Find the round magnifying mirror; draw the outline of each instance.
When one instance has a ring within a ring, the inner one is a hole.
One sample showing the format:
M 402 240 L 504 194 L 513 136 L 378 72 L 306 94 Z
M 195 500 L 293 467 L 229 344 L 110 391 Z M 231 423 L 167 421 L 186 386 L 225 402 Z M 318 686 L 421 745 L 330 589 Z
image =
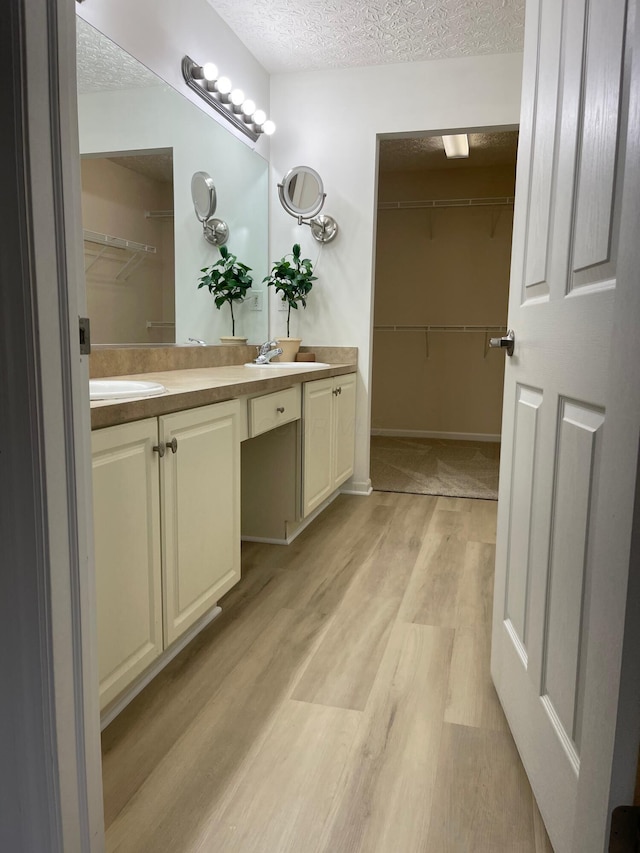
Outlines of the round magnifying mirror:
M 212 179 L 208 173 L 202 171 L 194 173 L 191 182 L 191 191 L 195 212 L 200 222 L 205 222 L 212 217 L 216 209 L 217 199 L 215 186 Z
M 299 166 L 290 170 L 285 176 L 282 183 L 280 197 L 283 205 L 287 211 L 294 216 L 306 218 L 315 216 L 323 206 L 325 197 L 322 180 L 319 174 L 312 168 L 305 166 Z

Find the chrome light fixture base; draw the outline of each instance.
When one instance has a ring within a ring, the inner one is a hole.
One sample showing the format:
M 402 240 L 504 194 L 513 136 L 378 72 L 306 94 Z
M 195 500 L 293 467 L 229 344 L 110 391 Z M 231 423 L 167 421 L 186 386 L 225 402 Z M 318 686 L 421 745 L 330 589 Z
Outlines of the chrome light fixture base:
M 200 68 L 199 64 L 186 55 L 182 58 L 182 71 L 183 77 L 188 87 L 206 101 L 215 111 L 224 116 L 231 125 L 256 143 L 261 134 L 257 133 L 250 124 L 246 123 L 241 116 L 233 112 L 230 107 L 221 102 L 221 98 L 214 92 L 209 91 L 206 85 L 207 81 L 194 77 L 194 71 Z

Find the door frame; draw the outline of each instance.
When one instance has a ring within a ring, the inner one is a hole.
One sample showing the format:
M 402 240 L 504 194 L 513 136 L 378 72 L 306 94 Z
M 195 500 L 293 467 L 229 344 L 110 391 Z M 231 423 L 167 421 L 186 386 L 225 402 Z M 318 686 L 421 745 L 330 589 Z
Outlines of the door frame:
M 614 450 L 618 443 L 628 444 L 627 431 L 640 421 L 640 254 L 637 230 L 640 211 L 640 3 L 628 0 L 626 13 L 624 71 L 622 102 L 628 99 L 628 110 L 621 118 L 620 134 L 626 136 L 621 197 L 620 231 L 617 270 L 618 291 L 614 316 L 614 332 L 608 352 L 601 355 L 609 358 L 609 375 L 626 378 L 624 392 L 619 388 L 609 405 L 629 413 L 628 421 L 619 425 L 619 434 L 611 434 L 603 450 L 598 497 L 607 503 L 609 519 L 617 516 L 624 519 L 629 536 L 622 542 L 611 537 L 612 524 L 603 524 L 594 557 L 608 567 L 607 576 L 599 572 L 590 592 L 591 605 L 587 616 L 589 628 L 586 652 L 586 681 L 607 661 L 611 669 L 610 691 L 602 690 L 598 707 L 585 708 L 582 734 L 589 748 L 583 751 L 575 823 L 579 829 L 573 842 L 575 851 L 586 851 L 599 826 L 606 825 L 606 844 L 609 838 L 611 814 L 615 806 L 633 804 L 640 743 L 640 532 L 640 435 L 636 434 L 638 449 L 635 465 L 618 458 Z M 609 766 L 607 790 L 591 785 L 591 769 Z M 621 645 L 611 646 L 608 628 L 609 624 L 624 625 Z M 618 608 L 616 597 L 608 594 L 615 585 L 626 590 L 625 608 Z M 626 491 L 629 500 L 614 504 L 609 497 Z
M 435 136 L 480 133 L 505 133 L 519 131 L 520 124 L 509 123 L 509 124 L 494 125 L 451 127 L 442 129 L 418 130 L 411 132 L 397 132 L 377 133 L 376 138 L 376 150 L 374 179 L 374 215 L 372 241 L 372 264 L 369 338 L 368 409 L 368 422 L 371 427 L 367 438 L 369 463 L 369 483 L 371 483 L 370 474 L 372 414 L 373 410 L 373 366 L 374 344 L 375 307 L 376 276 L 378 213 L 380 143 L 382 140 L 423 138 Z
M 0 291 L 0 527 L 3 569 L 0 573 L 0 650 L 4 683 L 9 685 L 0 708 L 0 848 L 21 851 L 101 851 L 104 847 L 91 527 L 90 422 L 88 391 L 88 358 L 79 356 L 78 316 L 84 312 L 77 116 L 75 56 L 75 5 L 67 0 L 9 0 L 0 7 L 0 60 L 6 85 L 0 88 L 2 169 L 4 199 L 0 257 L 3 285 Z

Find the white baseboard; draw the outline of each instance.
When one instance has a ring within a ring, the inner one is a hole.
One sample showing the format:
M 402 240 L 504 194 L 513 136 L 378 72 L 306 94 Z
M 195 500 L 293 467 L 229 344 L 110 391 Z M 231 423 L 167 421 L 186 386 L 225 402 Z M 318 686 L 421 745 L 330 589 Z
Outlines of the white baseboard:
M 215 606 L 201 618 L 151 665 L 129 689 L 129 690 L 112 705 L 107 707 L 106 711 L 101 716 L 100 728 L 102 732 L 144 688 L 156 677 L 162 669 L 186 647 L 193 638 L 220 614 L 222 610 L 220 606 Z
M 432 438 L 440 439 L 493 442 L 501 442 L 501 434 L 468 433 L 435 431 L 411 430 L 372 428 L 371 435 L 375 435 L 395 437 Z
M 287 537 L 286 544 L 290 544 L 339 496 L 340 491 L 336 490 L 301 522 L 297 528 Z
M 284 545 L 289 544 L 286 538 L 270 538 L 266 537 L 244 536 L 240 537 L 242 542 L 253 542 L 265 544 L 269 544 Z
M 371 481 L 370 479 L 362 482 L 349 482 L 346 487 L 344 487 L 340 490 L 342 494 L 362 496 L 368 496 L 373 492 Z
M 266 544 L 289 545 L 339 496 L 341 490 L 337 490 L 321 503 L 312 513 L 299 523 L 292 533 L 283 538 L 274 538 L 246 536 L 241 537 L 241 541 L 256 542 Z

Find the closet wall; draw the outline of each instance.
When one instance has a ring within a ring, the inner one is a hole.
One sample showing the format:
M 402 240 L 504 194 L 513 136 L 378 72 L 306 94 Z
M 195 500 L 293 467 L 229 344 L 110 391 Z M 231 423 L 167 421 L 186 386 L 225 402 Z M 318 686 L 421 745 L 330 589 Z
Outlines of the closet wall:
M 513 204 L 454 207 L 392 207 L 393 203 L 431 200 L 512 198 L 515 190 L 515 166 L 469 167 L 419 171 L 381 171 L 379 181 L 374 320 L 372 431 L 376 433 L 410 432 L 436 434 L 446 437 L 481 436 L 497 437 L 500 432 L 505 353 L 488 349 L 488 338 L 499 331 L 424 331 L 424 326 L 502 326 L 506 323 L 513 214 Z

